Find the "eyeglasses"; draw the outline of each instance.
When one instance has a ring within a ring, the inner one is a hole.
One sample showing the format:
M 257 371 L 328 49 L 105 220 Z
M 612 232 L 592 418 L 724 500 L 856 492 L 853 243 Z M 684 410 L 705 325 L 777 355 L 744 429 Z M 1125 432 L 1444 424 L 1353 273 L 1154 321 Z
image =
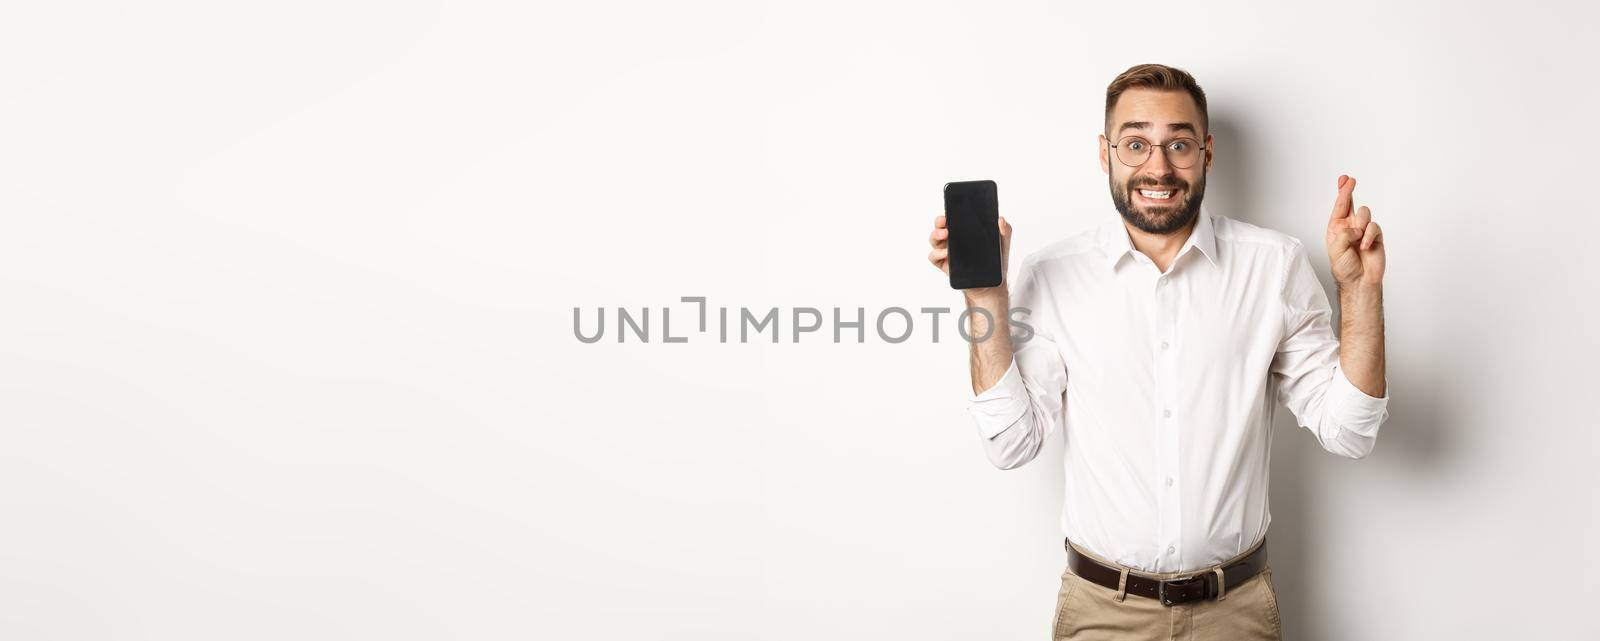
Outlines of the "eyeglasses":
M 1115 145 L 1110 145 L 1118 159 L 1124 164 L 1131 167 L 1138 167 L 1148 161 L 1152 154 L 1152 150 L 1157 147 L 1144 138 L 1137 136 L 1126 136 Z M 1165 150 L 1167 160 L 1174 168 L 1185 169 L 1191 167 L 1198 159 L 1204 147 L 1194 138 L 1176 138 L 1162 146 Z

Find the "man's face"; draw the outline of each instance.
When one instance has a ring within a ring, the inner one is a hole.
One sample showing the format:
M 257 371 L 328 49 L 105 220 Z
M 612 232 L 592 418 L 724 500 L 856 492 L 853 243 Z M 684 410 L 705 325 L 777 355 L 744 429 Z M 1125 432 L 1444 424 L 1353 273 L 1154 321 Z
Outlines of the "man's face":
M 1197 216 L 1204 194 L 1205 180 L 1212 158 L 1212 140 L 1209 133 L 1200 131 L 1203 126 L 1197 106 L 1188 92 L 1135 88 L 1126 91 L 1119 98 L 1107 125 L 1107 134 L 1100 135 L 1100 158 L 1102 169 L 1108 173 L 1111 194 L 1116 207 L 1123 218 L 1138 229 L 1151 234 L 1170 234 L 1187 226 Z M 1201 143 L 1204 148 L 1187 168 L 1175 167 L 1170 149 L 1157 149 L 1180 138 L 1189 138 Z M 1130 157 L 1132 149 L 1109 147 L 1129 135 L 1139 136 L 1149 144 L 1149 156 L 1140 166 L 1130 167 L 1118 158 L 1119 151 Z

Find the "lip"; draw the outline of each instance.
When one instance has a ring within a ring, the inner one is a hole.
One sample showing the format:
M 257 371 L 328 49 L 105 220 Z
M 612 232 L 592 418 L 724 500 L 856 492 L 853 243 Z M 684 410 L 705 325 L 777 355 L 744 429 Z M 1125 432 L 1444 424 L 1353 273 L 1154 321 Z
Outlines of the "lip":
M 1153 189 L 1153 191 L 1169 190 L 1173 192 L 1170 197 L 1165 199 L 1154 199 L 1143 196 L 1140 192 L 1141 189 L 1149 189 L 1136 187 L 1132 191 L 1135 198 L 1142 202 L 1152 204 L 1171 204 L 1179 201 L 1184 189 L 1178 187 L 1174 187 L 1163 189 Z

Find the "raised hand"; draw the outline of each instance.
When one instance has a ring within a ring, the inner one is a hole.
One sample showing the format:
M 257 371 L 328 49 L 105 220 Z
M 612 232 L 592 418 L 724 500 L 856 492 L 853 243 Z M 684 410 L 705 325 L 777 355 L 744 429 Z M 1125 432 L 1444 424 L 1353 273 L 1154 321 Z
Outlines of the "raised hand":
M 934 220 L 934 227 L 929 237 L 929 242 L 932 249 L 928 255 L 928 260 L 937 268 L 948 275 L 949 271 L 948 262 L 948 229 L 945 215 L 939 215 Z M 1002 279 L 1007 272 L 1009 255 L 1009 246 L 1012 229 L 1003 216 L 998 218 L 997 224 L 1001 235 L 1002 245 L 1001 264 Z
M 1328 224 L 1326 239 L 1332 275 L 1339 285 L 1381 285 L 1385 265 L 1384 245 L 1380 226 L 1372 219 L 1370 209 L 1364 205 L 1353 212 L 1353 192 L 1356 182 L 1355 178 L 1341 175 L 1338 180 L 1338 193 Z

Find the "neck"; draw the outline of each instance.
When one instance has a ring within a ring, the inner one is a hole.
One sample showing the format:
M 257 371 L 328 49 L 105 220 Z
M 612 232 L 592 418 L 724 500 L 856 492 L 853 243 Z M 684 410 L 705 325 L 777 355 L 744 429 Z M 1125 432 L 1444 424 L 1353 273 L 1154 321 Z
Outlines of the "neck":
M 1149 257 L 1163 273 L 1167 271 L 1179 251 L 1193 232 L 1198 222 L 1198 214 L 1189 224 L 1169 234 L 1154 234 L 1143 231 L 1123 220 L 1124 226 L 1127 230 L 1135 250 Z

